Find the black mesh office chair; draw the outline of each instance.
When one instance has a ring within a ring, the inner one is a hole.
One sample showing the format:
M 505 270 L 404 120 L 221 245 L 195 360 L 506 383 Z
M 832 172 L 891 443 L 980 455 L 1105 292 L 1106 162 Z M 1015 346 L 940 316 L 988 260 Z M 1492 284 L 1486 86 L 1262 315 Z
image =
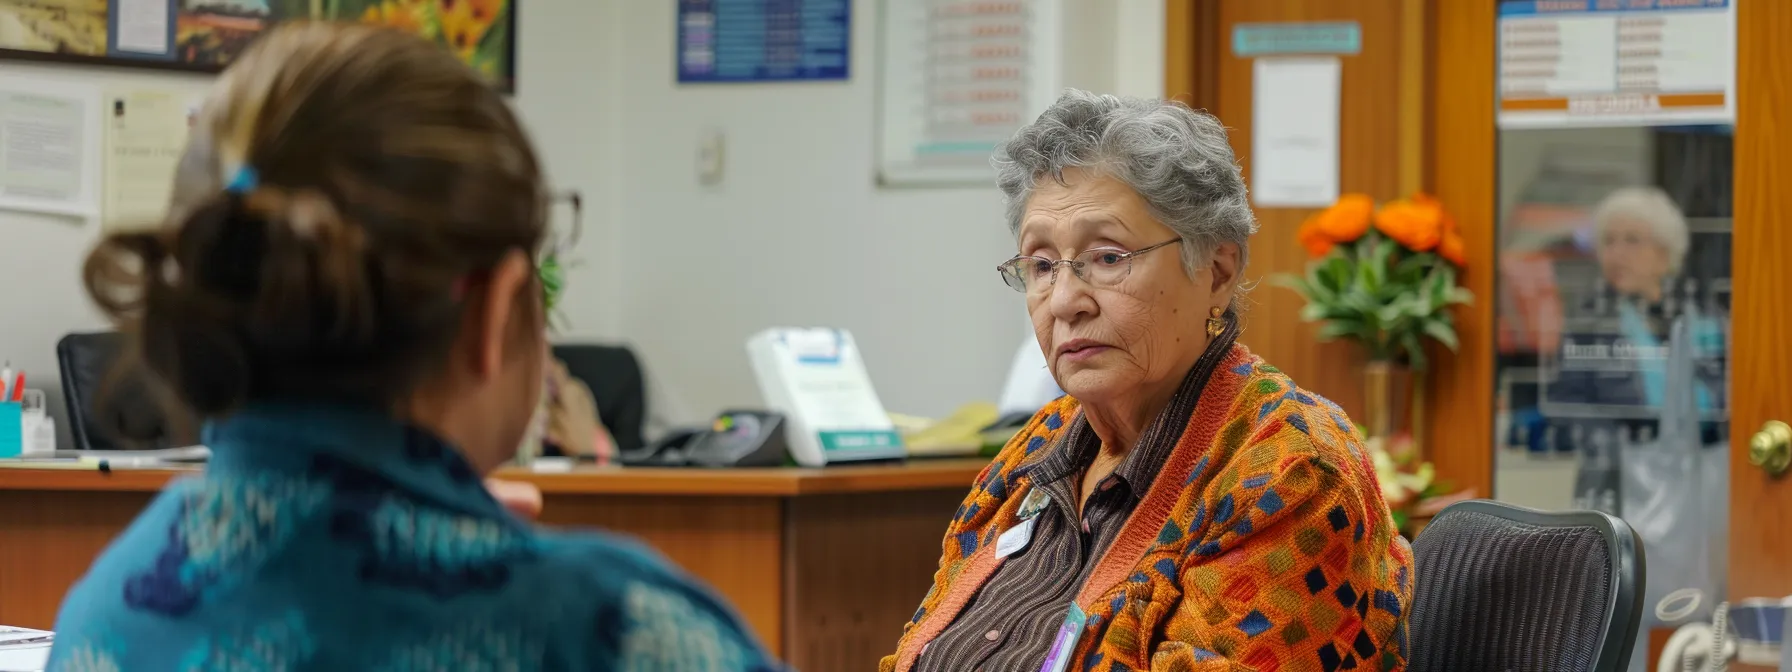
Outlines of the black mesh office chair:
M 1645 567 L 1643 548 L 1626 522 L 1607 514 L 1583 511 L 1548 513 L 1482 500 L 1454 504 L 1440 513 L 1415 541 L 1415 596 L 1408 623 L 1411 672 L 1619 672 L 1627 669 L 1641 621 Z
M 582 344 L 564 344 L 553 346 L 553 356 L 565 364 L 570 375 L 584 383 L 590 389 L 601 420 L 612 435 L 619 453 L 639 450 L 644 444 L 643 434 L 646 415 L 646 394 L 643 372 L 635 355 L 629 347 Z
M 57 354 L 73 447 L 78 450 L 159 449 L 191 445 L 195 439 L 190 427 L 170 417 L 152 395 L 148 382 L 140 374 L 114 370 L 124 346 L 122 336 L 115 332 L 67 334 L 57 343 Z

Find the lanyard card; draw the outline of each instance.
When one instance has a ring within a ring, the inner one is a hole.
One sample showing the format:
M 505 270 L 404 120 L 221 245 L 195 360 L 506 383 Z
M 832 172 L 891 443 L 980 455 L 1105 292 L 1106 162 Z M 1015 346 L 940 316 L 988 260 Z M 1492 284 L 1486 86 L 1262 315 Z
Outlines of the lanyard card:
M 1066 618 L 1056 636 L 1040 672 L 1064 672 L 1073 653 L 1088 618 L 1083 610 L 1073 601 L 1070 606 Z
M 1036 519 L 1028 518 L 999 536 L 996 551 L 996 557 L 1002 558 L 1012 554 L 1022 549 L 1030 542 Z

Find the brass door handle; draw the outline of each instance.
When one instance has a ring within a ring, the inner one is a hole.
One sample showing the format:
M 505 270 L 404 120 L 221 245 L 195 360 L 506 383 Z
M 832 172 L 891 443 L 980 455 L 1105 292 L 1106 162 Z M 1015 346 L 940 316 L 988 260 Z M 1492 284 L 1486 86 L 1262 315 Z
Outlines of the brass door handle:
M 1750 463 L 1761 468 L 1771 476 L 1778 476 L 1784 473 L 1792 463 L 1792 426 L 1778 420 L 1769 420 L 1751 438 L 1749 456 Z

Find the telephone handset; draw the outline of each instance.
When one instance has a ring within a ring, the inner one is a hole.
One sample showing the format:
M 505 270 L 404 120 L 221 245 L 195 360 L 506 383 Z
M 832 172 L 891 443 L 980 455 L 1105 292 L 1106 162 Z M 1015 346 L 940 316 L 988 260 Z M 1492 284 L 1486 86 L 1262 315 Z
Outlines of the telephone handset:
M 730 410 L 721 414 L 706 428 L 689 428 L 678 430 L 642 449 L 621 454 L 618 460 L 628 466 L 769 467 L 784 466 L 788 452 L 783 414 L 768 411 Z
M 1725 672 L 1732 656 L 1739 663 L 1788 669 L 1787 663 L 1792 661 L 1792 648 L 1783 647 L 1789 609 L 1792 605 L 1792 598 L 1747 598 L 1734 603 L 1720 602 L 1713 611 L 1710 623 L 1693 622 L 1680 626 L 1669 639 L 1656 666 L 1657 672 Z M 1679 620 L 1695 612 L 1702 597 L 1701 590 L 1683 589 L 1669 594 L 1656 607 L 1657 615 L 1664 623 Z

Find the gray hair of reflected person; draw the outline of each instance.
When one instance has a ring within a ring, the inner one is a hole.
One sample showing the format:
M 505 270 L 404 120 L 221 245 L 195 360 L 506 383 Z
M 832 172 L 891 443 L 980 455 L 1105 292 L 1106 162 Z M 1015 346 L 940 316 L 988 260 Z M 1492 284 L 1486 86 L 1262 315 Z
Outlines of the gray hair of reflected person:
M 1242 174 L 1228 141 L 1227 130 L 1217 118 L 1176 101 L 1103 95 L 1070 88 L 1031 124 L 1023 127 L 997 149 L 992 159 L 1006 203 L 1006 215 L 1011 232 L 1018 237 L 1028 202 L 1043 177 L 1063 183 L 1063 171 L 1078 167 L 1117 179 L 1139 194 L 1155 218 L 1180 235 L 1184 269 L 1192 278 L 1207 256 L 1221 244 L 1232 243 L 1239 247 L 1239 273 L 1246 267 L 1249 237 L 1258 230 Z
M 1667 253 L 1670 273 L 1677 273 L 1681 269 L 1690 244 L 1690 231 L 1684 216 L 1675 201 L 1663 189 L 1647 186 L 1622 187 L 1610 193 L 1595 207 L 1593 218 L 1596 235 L 1602 237 L 1612 223 L 1621 220 L 1635 221 L 1645 225 L 1654 239 Z

